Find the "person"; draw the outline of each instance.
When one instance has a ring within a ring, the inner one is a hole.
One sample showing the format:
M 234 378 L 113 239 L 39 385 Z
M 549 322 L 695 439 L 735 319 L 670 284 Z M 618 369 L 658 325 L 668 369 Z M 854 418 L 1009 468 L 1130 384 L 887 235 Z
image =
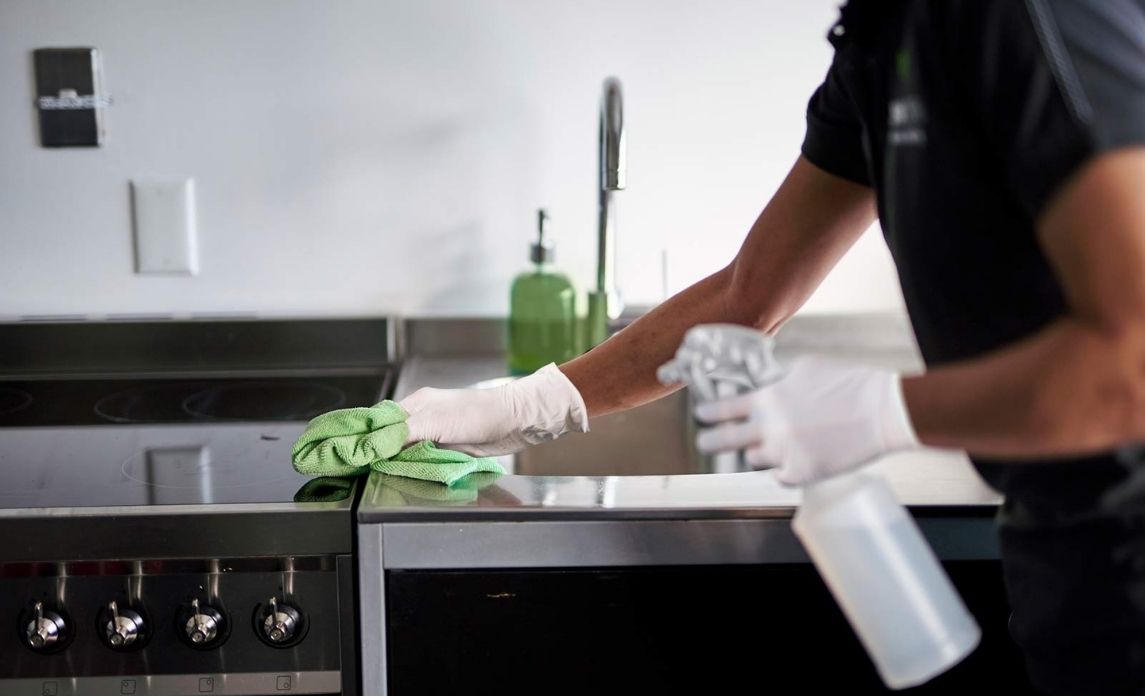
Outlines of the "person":
M 405 399 L 411 440 L 424 438 L 475 454 L 502 454 L 588 427 L 586 419 L 643 404 L 669 392 L 654 376 L 694 324 L 725 322 L 776 332 L 877 215 L 894 261 L 927 371 L 917 377 L 808 357 L 794 362 L 783 379 L 755 392 L 711 403 L 696 414 L 711 425 L 698 436 L 702 450 L 745 449 L 752 464 L 772 467 L 785 483 L 805 483 L 846 471 L 890 452 L 922 445 L 965 449 L 984 478 L 1005 496 L 998 518 L 1002 561 L 1012 612 L 1010 627 L 1035 687 L 1050 694 L 1139 693 L 1145 686 L 1145 515 L 1108 504 L 1109 494 L 1128 484 L 1138 465 L 1133 442 L 1145 439 L 1145 2 L 1141 0 L 1028 0 L 1021 2 L 954 0 L 851 0 L 827 35 L 836 50 L 825 80 L 810 98 L 801 155 L 753 225 L 732 263 L 686 289 L 583 356 L 496 390 L 420 390 Z

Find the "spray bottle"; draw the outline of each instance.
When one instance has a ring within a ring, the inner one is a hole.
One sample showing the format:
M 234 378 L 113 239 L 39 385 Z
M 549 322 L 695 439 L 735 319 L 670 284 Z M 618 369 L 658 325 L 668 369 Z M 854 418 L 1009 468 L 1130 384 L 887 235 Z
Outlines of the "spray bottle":
M 889 688 L 900 689 L 921 684 L 949 669 L 975 649 L 981 637 L 980 630 L 909 513 L 896 499 L 886 482 L 876 474 L 860 470 L 804 486 L 802 502 L 794 517 L 792 527 Z M 773 338 L 743 326 L 705 325 L 690 329 L 674 359 L 660 368 L 658 378 L 666 384 L 687 384 L 701 401 L 757 389 L 783 377 L 783 370 L 773 357 Z

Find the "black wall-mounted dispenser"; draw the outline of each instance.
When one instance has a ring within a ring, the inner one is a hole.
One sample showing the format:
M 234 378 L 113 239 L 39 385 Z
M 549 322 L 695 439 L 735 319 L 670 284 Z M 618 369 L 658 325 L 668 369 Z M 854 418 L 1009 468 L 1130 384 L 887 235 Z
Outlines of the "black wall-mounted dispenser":
M 103 113 L 108 100 L 103 93 L 100 57 L 96 48 L 44 48 L 33 51 L 36 86 L 36 107 L 38 112 L 41 145 L 45 147 L 91 147 L 101 145 L 104 136 Z

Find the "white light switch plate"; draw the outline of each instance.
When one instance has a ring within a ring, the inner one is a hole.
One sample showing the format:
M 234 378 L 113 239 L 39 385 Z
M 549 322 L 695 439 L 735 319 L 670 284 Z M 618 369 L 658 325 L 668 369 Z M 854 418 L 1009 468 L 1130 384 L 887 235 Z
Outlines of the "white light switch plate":
M 193 179 L 157 181 L 131 181 L 136 257 L 136 272 L 143 274 L 177 274 L 194 275 L 198 270 L 194 184 Z

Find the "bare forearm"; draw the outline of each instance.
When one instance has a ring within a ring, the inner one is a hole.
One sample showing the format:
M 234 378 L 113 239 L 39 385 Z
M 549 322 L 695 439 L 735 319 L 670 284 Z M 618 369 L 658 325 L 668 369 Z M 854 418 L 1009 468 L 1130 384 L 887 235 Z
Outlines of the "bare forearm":
M 562 370 L 576 386 L 584 399 L 590 415 L 597 416 L 632 407 L 656 399 L 672 390 L 656 381 L 655 369 L 671 358 L 688 328 L 699 323 L 718 321 L 731 322 L 751 320 L 742 316 L 727 302 L 730 273 L 730 267 L 704 279 L 666 301 L 638 320 L 588 353 L 561 366 Z
M 903 379 L 903 391 L 910 416 L 920 440 L 927 445 L 965 449 L 974 454 L 1016 459 L 1097 452 L 1145 436 L 1145 385 L 1141 378 L 1141 361 L 1145 351 L 1145 335 L 1111 331 L 1074 318 L 1059 320 L 1031 338 L 980 359 L 940 368 L 921 376 Z
M 687 330 L 696 324 L 721 322 L 755 326 L 772 332 L 798 309 L 840 257 L 873 221 L 875 212 L 872 190 L 821 171 L 800 157 L 778 191 L 754 223 L 738 255 L 729 266 L 686 289 L 587 354 L 560 366 L 585 399 L 590 415 L 596 416 L 633 407 L 655 399 L 671 391 L 656 381 L 655 369 L 673 356 Z

